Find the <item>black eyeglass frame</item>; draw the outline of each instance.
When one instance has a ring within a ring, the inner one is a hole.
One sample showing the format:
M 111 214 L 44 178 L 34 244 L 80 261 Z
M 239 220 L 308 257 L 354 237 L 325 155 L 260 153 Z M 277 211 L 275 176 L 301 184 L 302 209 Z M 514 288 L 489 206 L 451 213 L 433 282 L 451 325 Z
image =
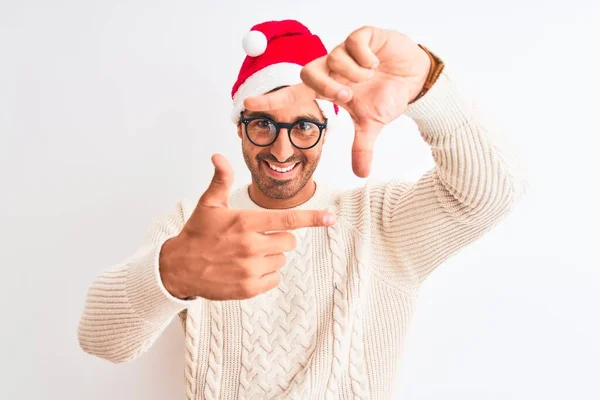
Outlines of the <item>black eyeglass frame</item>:
M 251 117 L 245 118 L 242 111 L 240 114 L 240 121 L 244 124 L 246 136 L 251 143 L 259 147 L 267 147 L 273 144 L 277 139 L 282 128 L 287 129 L 290 142 L 293 146 L 301 150 L 307 150 L 316 146 L 319 142 L 322 136 L 324 128 L 326 129 L 328 120 L 326 118 L 324 124 L 310 119 L 302 119 L 298 120 L 293 123 L 287 123 L 277 122 L 267 117 L 261 116 Z M 253 141 L 248 133 L 248 127 L 249 123 L 256 120 L 267 120 L 273 124 L 276 128 L 276 132 L 272 141 L 267 144 L 258 144 Z M 319 129 L 319 136 L 313 145 L 306 147 L 297 146 L 293 141 L 291 137 L 291 132 L 293 127 L 304 122 L 316 125 Z

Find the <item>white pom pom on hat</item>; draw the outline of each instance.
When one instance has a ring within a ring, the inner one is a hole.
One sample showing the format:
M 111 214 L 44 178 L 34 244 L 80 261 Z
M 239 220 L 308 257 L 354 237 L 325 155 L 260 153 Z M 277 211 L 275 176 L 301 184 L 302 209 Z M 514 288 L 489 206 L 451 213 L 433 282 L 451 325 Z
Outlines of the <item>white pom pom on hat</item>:
M 267 45 L 267 39 L 266 35 L 262 32 L 256 30 L 252 30 L 244 35 L 242 42 L 242 46 L 245 52 L 248 56 L 255 57 L 262 55 L 266 51 Z

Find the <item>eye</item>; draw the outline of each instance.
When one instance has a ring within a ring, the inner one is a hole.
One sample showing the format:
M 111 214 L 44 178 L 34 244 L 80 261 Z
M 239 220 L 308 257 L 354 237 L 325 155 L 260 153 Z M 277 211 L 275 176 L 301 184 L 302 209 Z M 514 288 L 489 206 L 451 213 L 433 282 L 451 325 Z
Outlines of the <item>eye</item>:
M 313 125 L 307 122 L 301 121 L 303 122 L 299 122 L 297 126 L 298 126 L 299 129 L 303 131 L 307 131 L 313 129 Z
M 261 119 L 256 122 L 258 127 L 263 128 L 268 128 L 270 125 L 270 121 L 269 121 L 265 119 Z

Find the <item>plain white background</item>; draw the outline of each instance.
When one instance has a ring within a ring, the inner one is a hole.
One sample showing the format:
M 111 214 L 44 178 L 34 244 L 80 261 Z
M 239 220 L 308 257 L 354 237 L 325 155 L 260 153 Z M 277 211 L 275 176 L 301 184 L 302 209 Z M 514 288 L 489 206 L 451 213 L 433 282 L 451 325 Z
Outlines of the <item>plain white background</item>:
M 88 285 L 100 271 L 135 251 L 151 222 L 183 197 L 196 197 L 204 190 L 212 174 L 210 155 L 218 150 L 229 158 L 236 170 L 236 186 L 249 181 L 233 125 L 229 122 L 230 90 L 243 57 L 241 38 L 253 24 L 271 19 L 296 18 L 307 24 L 331 49 L 355 29 L 366 24 L 403 31 L 440 54 L 452 68 L 457 81 L 489 111 L 528 168 L 531 189 L 520 205 L 498 228 L 439 268 L 424 285 L 410 332 L 398 385 L 397 399 L 599 399 L 600 311 L 598 156 L 600 146 L 598 55 L 600 4 L 595 1 L 391 1 L 175 1 L 1 1 L 0 14 L 0 200 L 2 304 L 0 399 L 183 399 L 182 331 L 174 322 L 150 351 L 132 363 L 114 365 L 81 352 L 75 334 Z M 433 164 L 430 154 L 411 121 L 403 117 L 388 127 L 377 141 L 373 179 L 415 179 Z M 343 113 L 337 131 L 331 131 L 316 178 L 338 187 L 351 187 L 365 183 L 352 175 L 350 164 L 352 126 Z

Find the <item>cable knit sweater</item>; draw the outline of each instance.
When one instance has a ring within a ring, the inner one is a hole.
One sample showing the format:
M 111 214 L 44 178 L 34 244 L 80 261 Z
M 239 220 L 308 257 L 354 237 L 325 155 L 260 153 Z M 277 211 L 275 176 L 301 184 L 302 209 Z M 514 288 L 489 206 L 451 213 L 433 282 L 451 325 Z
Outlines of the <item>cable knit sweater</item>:
M 139 356 L 148 349 L 171 321 L 178 316 L 184 329 L 185 361 L 184 375 L 186 399 L 385 399 L 390 398 L 408 325 L 411 319 L 420 285 L 433 270 L 457 251 L 480 237 L 509 212 L 524 191 L 525 181 L 492 136 L 495 128 L 484 123 L 456 88 L 446 70 L 425 96 L 409 106 L 406 112 L 416 123 L 424 139 L 431 148 L 436 165 L 416 182 L 368 183 L 354 190 L 336 191 L 318 182 L 315 195 L 298 209 L 329 209 L 337 215 L 337 225 L 330 227 L 296 230 L 298 248 L 289 254 L 280 285 L 275 289 L 251 299 L 240 301 L 179 300 L 168 293 L 161 282 L 158 265 L 161 246 L 168 239 L 178 234 L 195 207 L 197 200 L 184 200 L 155 224 L 144 243 L 132 257 L 102 272 L 91 285 L 78 331 L 80 344 L 84 351 L 114 362 L 124 362 Z M 230 203 L 233 208 L 260 208 L 251 201 L 246 185 L 232 194 Z

